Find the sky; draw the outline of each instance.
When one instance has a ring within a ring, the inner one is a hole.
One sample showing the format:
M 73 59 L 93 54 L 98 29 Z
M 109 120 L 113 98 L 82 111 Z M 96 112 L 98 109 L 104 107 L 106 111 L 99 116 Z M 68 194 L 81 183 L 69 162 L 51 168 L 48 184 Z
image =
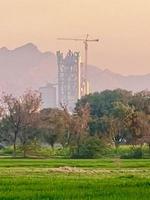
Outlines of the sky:
M 75 38 L 84 38 L 87 33 L 93 38 L 97 38 L 101 39 L 98 43 L 94 42 L 89 44 L 88 63 L 91 64 L 96 65 L 102 69 L 108 68 L 111 71 L 127 75 L 130 74 L 143 74 L 150 73 L 150 0 L 0 0 L 0 45 L 1 47 L 5 46 L 10 49 L 12 49 L 27 43 L 31 42 L 35 44 L 43 51 L 51 51 L 55 53 L 58 49 L 65 52 L 69 49 L 80 51 L 83 60 L 84 52 L 84 48 L 83 43 L 72 41 L 61 41 L 57 40 L 58 37 Z

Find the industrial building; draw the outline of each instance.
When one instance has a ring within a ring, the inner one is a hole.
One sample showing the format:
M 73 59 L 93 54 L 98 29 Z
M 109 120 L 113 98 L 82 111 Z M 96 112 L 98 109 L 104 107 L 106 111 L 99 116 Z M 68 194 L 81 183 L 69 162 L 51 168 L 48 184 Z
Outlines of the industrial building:
M 55 108 L 57 105 L 57 97 L 56 93 L 57 95 L 56 90 L 57 92 L 55 85 L 56 84 L 47 83 L 46 86 L 40 87 L 39 90 L 41 94 L 43 106 L 43 108 Z
M 87 81 L 85 81 L 85 77 L 84 76 L 85 72 L 84 66 L 80 61 L 80 53 L 78 52 L 72 52 L 73 51 L 69 50 L 65 57 L 64 54 L 59 51 L 57 53 L 58 74 L 58 104 L 66 105 L 70 111 L 74 109 L 76 101 L 81 98 L 81 96 L 85 95 L 87 92 L 85 88 L 87 88 Z
M 81 96 L 83 96 L 89 94 L 90 87 L 87 79 L 87 75 L 88 55 L 88 43 L 91 42 L 99 42 L 99 39 L 90 39 L 88 34 L 87 33 L 85 38 L 56 38 L 59 40 L 72 41 L 76 41 L 83 42 L 85 51 L 84 62 L 85 63 L 80 63 L 80 53 L 78 52 L 72 52 L 70 49 L 66 56 L 64 56 L 59 50 L 57 53 L 58 74 L 58 103 L 60 104 L 64 104 L 71 110 L 73 109 L 77 100 L 81 98 Z
M 58 74 L 58 104 L 62 104 L 67 106 L 70 110 L 71 109 L 75 106 L 75 102 L 80 98 L 80 56 L 79 52 L 72 52 L 70 49 L 66 56 L 64 56 L 59 50 L 57 53 Z
M 79 52 L 72 52 L 70 49 L 66 55 L 59 51 L 57 51 L 57 55 L 58 75 L 58 81 L 57 88 L 58 92 L 56 96 L 56 89 L 53 84 L 48 84 L 44 87 L 40 88 L 44 105 L 45 108 L 54 107 L 62 105 L 65 106 L 71 111 L 73 110 L 78 99 L 79 99 L 83 96 L 89 94 L 90 90 L 89 81 L 88 83 L 87 76 L 88 54 L 88 43 L 91 42 L 97 42 L 100 40 L 98 39 L 89 39 L 89 35 L 87 34 L 85 38 L 79 38 L 81 39 L 73 38 L 57 38 L 60 40 L 70 40 L 83 42 L 85 51 L 84 62 L 85 63 L 81 63 L 80 54 Z

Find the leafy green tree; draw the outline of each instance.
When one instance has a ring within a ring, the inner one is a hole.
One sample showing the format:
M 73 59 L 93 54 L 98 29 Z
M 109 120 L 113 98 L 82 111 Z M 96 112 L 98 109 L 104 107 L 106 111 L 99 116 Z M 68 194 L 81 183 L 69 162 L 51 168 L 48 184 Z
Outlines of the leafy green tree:
M 142 91 L 137 93 L 136 93 L 132 96 L 132 100 L 131 98 L 129 102 L 130 105 L 135 107 L 136 111 L 143 112 L 148 115 L 150 115 L 150 91 Z
M 3 118 L 2 118 L 0 122 L 0 142 L 4 143 L 8 145 L 12 145 L 13 143 L 13 134 L 11 129 L 11 125 L 7 119 Z
M 115 102 L 121 102 L 125 104 L 127 104 L 131 97 L 132 97 L 132 93 L 125 90 L 117 89 L 112 91 L 110 90 L 106 90 L 100 93 L 96 92 L 97 93 L 90 94 L 81 98 L 82 99 L 77 102 L 76 109 L 78 108 L 78 107 L 86 105 L 88 102 L 88 104 L 90 108 L 90 113 L 92 117 L 101 117 L 105 115 L 110 115 L 112 111 L 114 101 Z

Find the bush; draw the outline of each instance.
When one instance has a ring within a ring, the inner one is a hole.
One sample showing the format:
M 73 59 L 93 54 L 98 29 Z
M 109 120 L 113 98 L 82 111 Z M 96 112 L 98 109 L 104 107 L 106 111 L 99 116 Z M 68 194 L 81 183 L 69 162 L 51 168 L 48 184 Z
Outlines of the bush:
M 52 148 L 49 146 L 47 147 L 41 147 L 39 151 L 38 150 L 38 155 L 42 157 L 48 158 L 53 157 L 61 157 L 65 158 L 69 157 L 69 148 L 63 148 L 59 147 L 58 149 L 58 147 Z
M 124 154 L 119 158 L 123 159 L 139 159 L 143 157 L 143 153 L 141 148 L 137 147 L 139 148 L 133 148 L 132 147 L 131 152 Z
M 76 147 L 73 149 L 71 157 L 74 158 L 96 158 L 100 157 L 105 154 L 106 150 L 106 146 L 105 146 L 104 142 L 103 142 L 98 138 L 93 136 L 92 138 L 92 136 L 87 138 L 86 138 L 81 145 L 78 146 L 80 147 Z
M 5 149 L 1 149 L 1 155 L 12 155 L 13 153 L 13 147 L 11 146 L 7 147 L 3 148 Z

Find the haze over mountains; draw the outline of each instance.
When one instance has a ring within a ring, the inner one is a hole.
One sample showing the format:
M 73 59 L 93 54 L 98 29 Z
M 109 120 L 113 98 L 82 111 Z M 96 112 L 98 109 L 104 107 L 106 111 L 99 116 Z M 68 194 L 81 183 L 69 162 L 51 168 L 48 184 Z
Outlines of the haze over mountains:
M 29 43 L 13 50 L 10 50 L 5 47 L 0 49 L 0 92 L 4 91 L 8 93 L 12 93 L 19 94 L 25 90 L 30 88 L 34 89 L 38 89 L 40 87 L 44 85 L 48 82 L 57 83 L 57 68 L 56 57 L 54 53 L 50 52 L 41 52 L 33 43 Z M 146 89 L 150 89 L 150 73 L 145 75 L 137 75 L 125 76 L 118 74 L 114 73 L 107 69 L 106 70 L 102 70 L 98 67 L 90 65 L 88 68 L 88 76 L 91 86 L 92 91 L 101 91 L 105 89 L 110 89 L 121 88 L 136 91 L 140 91 Z

